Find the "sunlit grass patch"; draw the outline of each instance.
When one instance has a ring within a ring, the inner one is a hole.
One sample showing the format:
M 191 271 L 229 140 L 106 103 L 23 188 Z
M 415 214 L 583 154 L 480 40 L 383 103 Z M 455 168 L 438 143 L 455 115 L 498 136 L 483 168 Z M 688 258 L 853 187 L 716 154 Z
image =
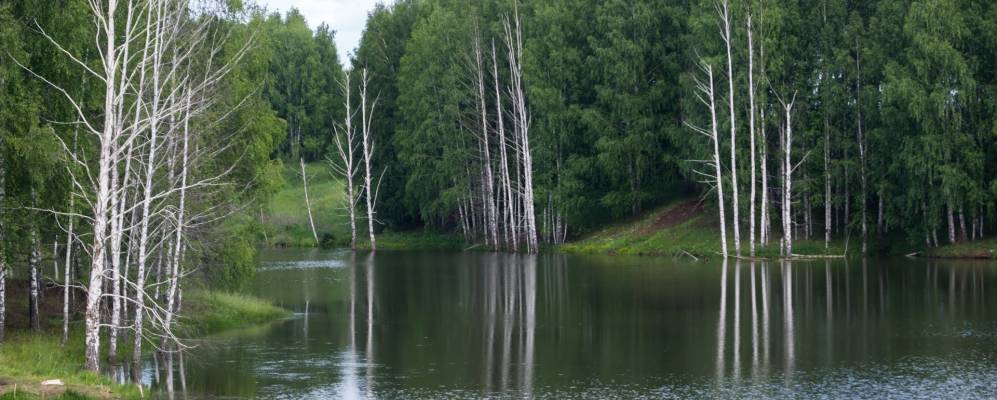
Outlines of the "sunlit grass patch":
M 84 347 L 81 333 L 74 335 L 65 346 L 61 345 L 61 333 L 45 331 L 41 332 L 20 331 L 10 334 L 0 346 L 0 399 L 94 399 L 117 398 L 140 398 L 140 390 L 134 385 L 116 385 L 107 377 L 87 371 L 83 369 Z M 54 379 L 63 380 L 65 386 L 42 386 L 41 382 Z
M 186 335 L 193 336 L 202 335 L 264 323 L 279 319 L 290 315 L 289 311 L 279 307 L 266 300 L 247 295 L 223 292 L 209 291 L 195 291 L 186 297 L 186 307 L 185 314 L 191 317 L 181 319 L 182 332 Z

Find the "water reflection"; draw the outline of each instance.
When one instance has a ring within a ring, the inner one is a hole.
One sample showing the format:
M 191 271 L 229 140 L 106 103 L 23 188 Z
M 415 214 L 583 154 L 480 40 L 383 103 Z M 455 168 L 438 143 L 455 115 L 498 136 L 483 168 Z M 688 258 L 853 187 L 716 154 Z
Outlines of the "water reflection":
M 282 266 L 261 271 L 257 292 L 298 313 L 297 318 L 207 340 L 193 353 L 158 354 L 146 369 L 147 382 L 166 391 L 172 370 L 178 371 L 177 392 L 259 398 L 399 398 L 812 397 L 816 396 L 867 397 L 879 390 L 894 390 L 893 396 L 942 394 L 953 387 L 931 381 L 964 371 L 987 382 L 997 382 L 997 310 L 985 293 L 997 283 L 997 271 L 992 264 L 846 261 L 840 260 L 756 262 L 739 261 L 687 264 L 662 259 L 596 258 L 548 254 L 532 256 L 485 253 L 449 254 L 383 252 L 375 254 L 328 253 L 317 256 L 336 258 L 327 269 L 305 262 L 301 268 Z M 971 394 L 997 385 L 988 383 L 960 392 Z
M 485 259 L 487 271 L 483 275 L 482 290 L 478 292 L 483 339 L 481 389 L 483 393 L 494 393 L 515 392 L 528 397 L 532 393 L 536 310 L 536 256 L 526 255 L 507 256 L 492 254 Z

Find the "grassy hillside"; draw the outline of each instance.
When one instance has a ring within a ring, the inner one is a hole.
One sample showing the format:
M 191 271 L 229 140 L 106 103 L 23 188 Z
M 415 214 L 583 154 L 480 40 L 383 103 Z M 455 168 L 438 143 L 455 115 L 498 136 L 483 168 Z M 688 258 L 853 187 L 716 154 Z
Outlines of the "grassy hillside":
M 571 243 L 559 246 L 559 250 L 567 252 L 613 254 L 710 257 L 720 255 L 719 225 L 715 216 L 705 211 L 696 199 L 683 199 L 661 207 L 638 218 L 611 225 Z M 800 255 L 844 255 L 844 243 L 838 241 L 832 242 L 830 248 L 826 249 L 822 240 L 794 240 L 794 253 Z M 779 245 L 777 241 L 756 248 L 756 255 L 760 257 L 779 257 Z M 742 232 L 742 254 L 748 256 L 748 236 Z M 733 242 L 729 236 L 728 247 L 733 253 Z
M 345 191 L 343 184 L 333 173 L 326 163 L 306 163 L 306 172 L 309 176 L 308 190 L 315 226 L 321 243 L 316 244 L 309 225 L 299 164 L 288 164 L 283 173 L 285 184 L 270 202 L 268 215 L 264 216 L 265 241 L 269 246 L 281 247 L 348 246 L 350 239 L 349 216 L 344 206 Z M 422 250 L 460 250 L 466 247 L 462 238 L 458 235 L 418 231 L 401 232 L 378 232 L 378 249 L 391 250 L 417 249 Z M 362 205 L 358 211 L 358 247 L 368 248 L 367 222 Z
M 285 185 L 271 200 L 268 214 L 265 218 L 264 227 L 268 244 L 281 247 L 307 247 L 316 246 L 309 224 L 299 163 L 289 163 L 283 174 Z M 312 209 L 312 213 L 320 241 L 324 241 L 328 244 L 339 244 L 348 243 L 350 236 L 347 211 L 343 208 L 344 192 L 342 183 L 334 177 L 328 165 L 324 163 L 306 163 L 306 172 L 309 177 L 308 191 Z

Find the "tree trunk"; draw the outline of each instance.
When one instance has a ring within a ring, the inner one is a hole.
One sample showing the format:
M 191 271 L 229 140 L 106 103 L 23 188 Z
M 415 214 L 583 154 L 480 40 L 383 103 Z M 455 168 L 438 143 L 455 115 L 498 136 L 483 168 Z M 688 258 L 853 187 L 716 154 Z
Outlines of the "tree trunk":
M 761 167 L 761 215 L 760 220 L 761 225 L 760 234 L 762 244 L 767 246 L 770 236 L 769 190 L 768 183 L 767 156 L 768 146 L 765 130 L 765 109 L 761 106 L 759 114 L 760 118 L 759 137 L 761 141 L 760 149 Z
M 343 131 L 336 131 L 334 138 L 337 152 L 343 165 L 339 167 L 333 165 L 333 169 L 342 176 L 345 183 L 347 201 L 344 205 L 348 212 L 350 222 L 351 240 L 350 246 L 353 251 L 357 251 L 357 239 L 356 206 L 357 196 L 354 185 L 354 181 L 357 167 L 354 161 L 354 156 L 356 148 L 355 141 L 355 132 L 352 125 L 352 120 L 354 113 L 351 104 L 351 73 L 346 73 L 345 81 L 341 83 L 344 97 L 345 115 L 342 127 Z
M 39 264 L 41 255 L 40 252 L 37 226 L 35 222 L 31 222 L 30 233 L 30 256 L 29 260 L 30 276 L 29 315 L 31 329 L 37 332 L 41 330 L 40 324 L 39 305 L 40 279 Z M 32 186 L 32 202 L 34 203 L 37 196 L 36 189 Z
M 701 60 L 700 67 L 707 76 L 709 83 L 704 83 L 697 80 L 697 88 L 706 98 L 699 97 L 699 100 L 705 104 L 710 112 L 710 130 L 700 130 L 711 140 L 713 149 L 713 155 L 711 164 L 714 168 L 713 177 L 715 180 L 718 199 L 720 231 L 721 255 L 725 260 L 728 254 L 725 207 L 721 158 L 719 143 L 719 136 L 716 112 L 716 105 L 713 73 L 712 66 Z
M 361 89 L 362 141 L 362 149 L 364 157 L 365 173 L 365 182 L 364 186 L 367 210 L 368 229 L 371 251 L 376 251 L 376 240 L 374 231 L 375 211 L 375 200 L 373 196 L 372 181 L 371 160 L 373 155 L 374 147 L 373 139 L 370 124 L 372 120 L 374 108 L 376 107 L 376 99 L 371 103 L 369 111 L 367 105 L 367 88 L 369 80 L 367 74 L 367 69 L 362 70 L 363 77 Z
M 792 176 L 793 166 L 791 162 L 792 138 L 792 120 L 791 118 L 793 105 L 795 101 L 795 93 L 794 98 L 788 103 L 783 103 L 786 118 L 784 152 L 784 172 L 783 197 L 783 227 L 785 252 L 787 257 L 792 256 L 792 226 L 793 228 L 791 211 L 792 193 Z
M 735 252 L 736 256 L 740 257 L 739 214 L 739 199 L 737 177 L 738 174 L 736 160 L 736 114 L 734 104 L 734 76 L 732 67 L 731 32 L 731 18 L 728 0 L 722 0 L 719 10 L 722 20 L 722 36 L 725 43 L 727 60 L 728 92 L 730 131 L 730 156 L 731 162 L 730 169 L 731 173 L 732 201 L 732 225 Z
M 857 138 L 860 160 L 860 171 L 861 193 L 860 201 L 861 219 L 862 253 L 866 254 L 868 250 L 868 236 L 867 207 L 868 189 L 866 171 L 866 158 L 865 139 L 863 129 L 863 124 L 861 96 L 861 77 L 860 50 L 856 42 L 856 96 L 856 111 Z
M 824 167 L 825 189 L 824 203 L 825 237 L 825 250 L 829 248 L 832 230 L 831 206 L 831 185 L 830 164 L 829 160 L 830 156 L 829 131 L 829 123 L 825 114 L 824 121 Z
M 960 229 L 960 236 L 961 240 L 965 241 L 968 237 L 966 228 L 966 224 L 964 214 L 963 207 L 960 205 L 958 212 L 959 225 Z
M 527 250 L 530 253 L 537 253 L 539 249 L 534 206 L 532 158 L 529 140 L 529 128 L 530 120 L 527 107 L 523 82 L 522 55 L 523 46 L 520 20 L 517 9 L 513 26 L 506 20 L 506 37 L 509 54 L 510 72 L 512 80 L 512 101 L 515 118 L 519 156 L 520 156 L 521 182 L 520 189 L 522 197 L 522 219 L 525 230 Z
M 308 180 L 304 162 L 303 158 L 299 158 L 300 165 L 303 184 L 304 194 L 305 203 L 310 226 L 311 230 L 316 245 L 320 245 L 319 240 L 315 226 L 313 216 L 311 209 L 309 196 L 308 191 Z
M 6 227 L 5 222 L 6 207 L 0 207 L 0 344 L 4 341 L 5 336 L 6 308 L 6 276 L 7 272 L 6 243 L 5 231 Z M 6 168 L 5 161 L 4 152 L 0 150 L 0 168 L 4 168 L 0 172 L 0 205 L 5 204 L 6 192 L 5 180 L 8 169 Z M 3 147 L 3 135 L 0 135 L 0 147 Z
M 500 166 L 501 178 L 503 185 L 505 215 L 506 235 L 505 241 L 507 246 L 511 246 L 515 250 L 518 239 L 515 228 L 515 218 L 512 186 L 511 181 L 512 181 L 509 170 L 509 158 L 507 154 L 507 143 L 505 135 L 504 122 L 504 116 L 502 102 L 501 87 L 499 83 L 499 76 L 497 66 L 497 55 L 495 45 L 493 40 L 492 47 L 492 55 L 494 84 L 496 103 L 496 119 L 498 126 L 500 157 Z
M 483 57 L 480 45 L 480 35 L 475 26 L 475 56 L 478 87 L 479 112 L 481 117 L 481 133 L 484 179 L 483 186 L 484 210 L 486 225 L 486 245 L 490 245 L 496 250 L 498 246 L 498 234 L 495 198 L 494 193 L 494 182 L 490 152 L 488 117 L 485 92 Z
M 67 232 L 64 268 L 63 303 L 63 328 L 62 345 L 65 346 L 69 338 L 70 300 L 70 294 L 72 281 L 71 266 L 72 253 L 74 238 L 74 227 L 75 217 L 70 215 Z M 71 193 L 69 207 L 70 213 L 74 212 L 75 197 Z
M 751 257 L 755 257 L 756 223 L 756 163 L 756 149 L 755 138 L 756 134 L 755 117 L 755 89 L 753 73 L 754 73 L 753 57 L 754 53 L 752 30 L 752 17 L 750 13 L 747 16 L 748 60 L 749 127 L 750 147 L 750 184 L 749 207 L 749 249 Z M 752 268 L 752 282 L 754 277 Z M 753 294 L 751 299 L 754 300 Z M 754 287 L 752 283 L 752 291 Z
M 950 201 L 946 201 L 946 211 L 948 227 L 948 235 L 950 243 L 956 243 L 956 233 L 952 206 Z

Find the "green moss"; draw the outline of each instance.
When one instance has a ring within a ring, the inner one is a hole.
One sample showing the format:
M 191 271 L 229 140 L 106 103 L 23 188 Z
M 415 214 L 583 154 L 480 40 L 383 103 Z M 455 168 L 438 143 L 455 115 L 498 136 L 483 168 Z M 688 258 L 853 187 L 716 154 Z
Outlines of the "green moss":
M 188 317 L 181 319 L 180 323 L 183 334 L 187 336 L 200 336 L 227 330 L 261 324 L 289 316 L 290 312 L 274 305 L 268 301 L 247 295 L 210 291 L 197 291 L 190 294 L 185 298 L 187 307 L 184 313 Z

